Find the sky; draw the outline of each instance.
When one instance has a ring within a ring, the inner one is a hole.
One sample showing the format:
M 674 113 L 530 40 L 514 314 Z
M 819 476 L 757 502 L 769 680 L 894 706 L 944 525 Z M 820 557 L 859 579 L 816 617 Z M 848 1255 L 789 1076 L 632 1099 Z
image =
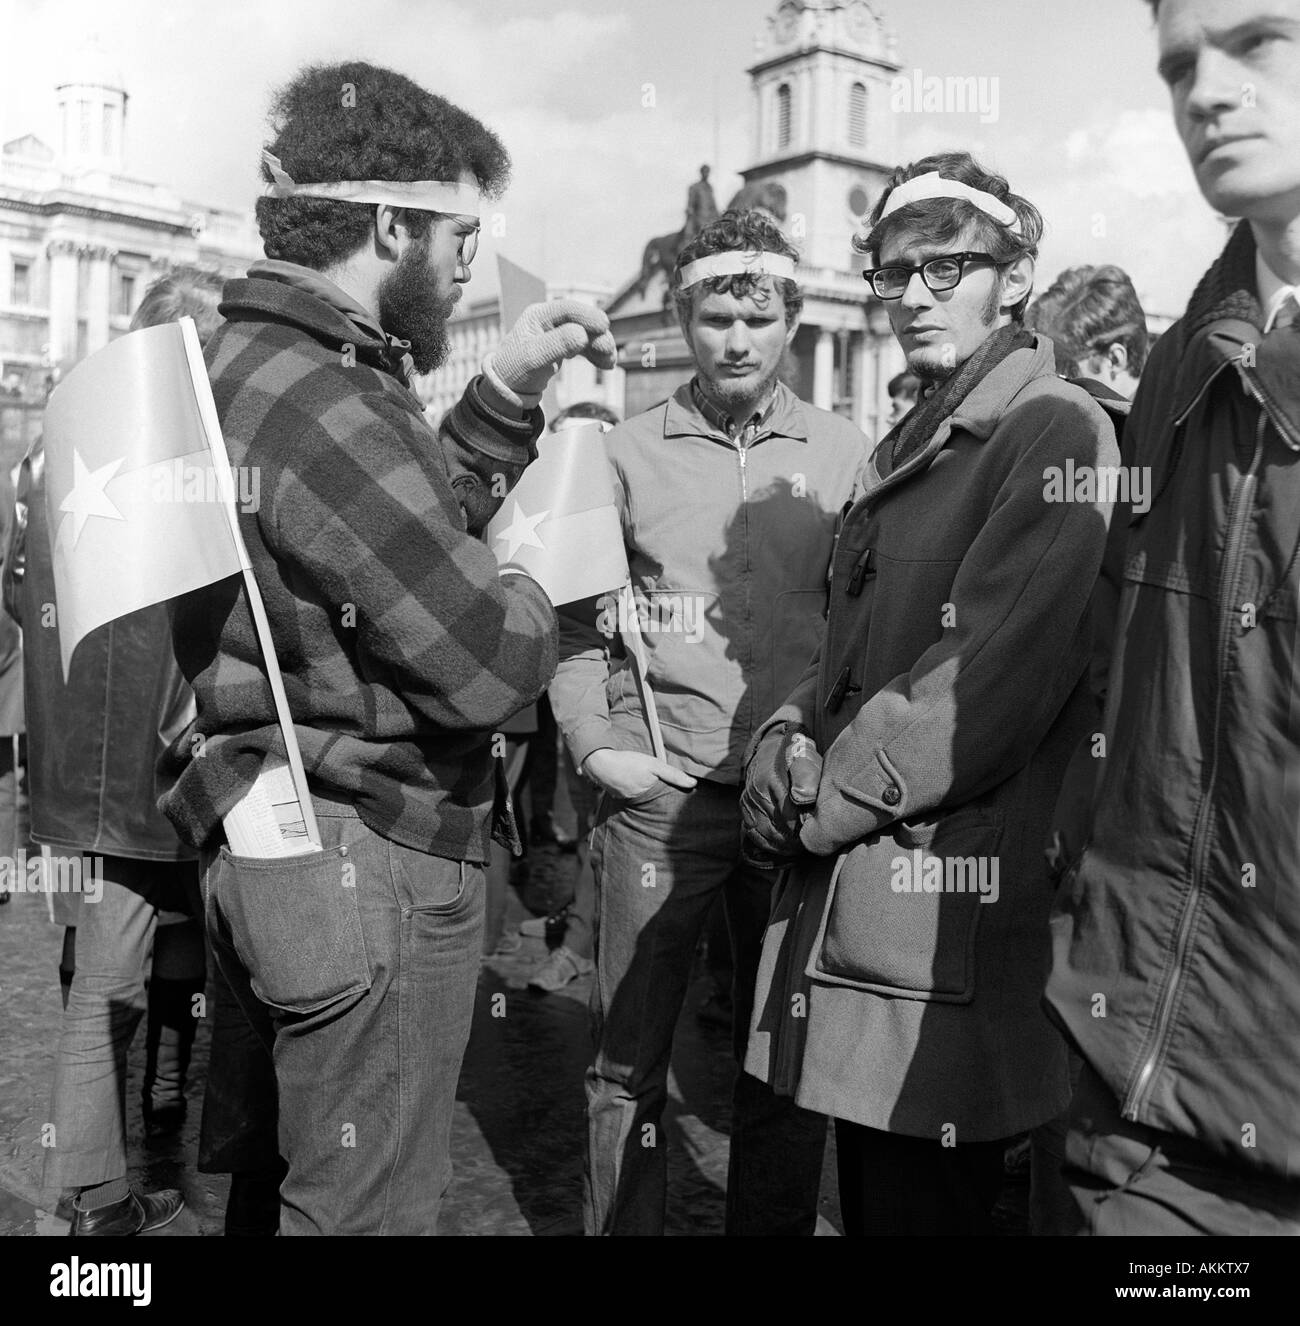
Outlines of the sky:
M 128 91 L 127 170 L 202 203 L 249 209 L 260 188 L 257 166 L 271 91 L 305 63 L 356 57 L 395 68 L 470 111 L 501 135 L 515 163 L 510 189 L 497 204 L 505 234 L 484 237 L 468 298 L 495 292 L 495 250 L 558 284 L 620 286 L 637 271 L 645 240 L 680 227 L 687 190 L 701 162 L 710 162 L 720 206 L 741 185 L 738 171 L 751 163 L 749 63 L 775 0 L 372 0 L 56 0 L 0 0 L 0 142 L 30 131 L 55 142 L 55 87 L 81 43 L 96 42 L 120 70 Z M 1149 311 L 1176 315 L 1225 239 L 1223 226 L 1197 192 L 1155 65 L 1155 36 L 1148 8 L 1141 0 L 881 0 L 873 5 L 895 32 L 904 75 L 997 79 L 997 117 L 985 123 L 979 113 L 898 113 L 896 155 L 903 162 L 940 148 L 965 147 L 1039 207 L 1047 221 L 1036 285 L 1042 290 L 1063 266 L 1114 261 L 1129 271 Z M 653 106 L 645 105 L 644 85 L 654 84 Z

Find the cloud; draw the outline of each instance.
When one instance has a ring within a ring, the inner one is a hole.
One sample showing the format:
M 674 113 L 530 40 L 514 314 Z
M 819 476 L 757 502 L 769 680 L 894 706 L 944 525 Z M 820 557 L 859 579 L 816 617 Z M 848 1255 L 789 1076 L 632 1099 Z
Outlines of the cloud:
M 711 162 L 719 205 L 725 205 L 751 155 L 744 37 L 772 7 L 766 0 L 657 0 L 656 6 L 571 0 L 507 0 L 476 6 L 468 0 L 370 0 L 361 19 L 354 0 L 171 0 L 16 0 L 5 46 L 23 53 L 0 90 L 0 131 L 5 139 L 32 130 L 54 141 L 54 84 L 76 41 L 97 34 L 128 83 L 128 169 L 197 201 L 248 209 L 259 187 L 256 165 L 270 92 L 305 62 L 359 57 L 394 67 L 480 116 L 503 136 L 516 163 L 511 189 L 500 205 L 508 227 L 499 247 L 553 280 L 619 284 L 637 269 L 644 242 L 681 225 L 686 193 L 700 162 Z M 930 74 L 993 70 L 1003 79 L 999 120 L 983 125 L 977 115 L 900 115 L 896 155 L 906 161 L 941 146 L 963 146 L 1003 172 L 1043 209 L 1049 225 L 1040 265 L 1043 285 L 1064 265 L 1114 260 L 1127 268 L 1153 308 L 1176 313 L 1223 240 L 1223 230 L 1197 192 L 1153 74 L 1141 5 L 1113 31 L 1096 28 L 1088 5 L 1070 3 L 1045 27 L 1041 7 L 1023 4 L 1025 23 L 975 24 L 965 4 L 918 0 L 914 9 L 894 8 L 895 21 L 912 29 L 905 59 Z M 474 295 L 491 290 L 492 241 L 486 238 Z M 1089 60 L 1101 50 L 1111 62 L 1094 74 Z M 1072 51 L 1044 41 L 1068 31 Z M 655 105 L 641 105 L 646 83 L 655 85 Z M 692 22 L 694 42 L 684 47 L 678 34 Z M 714 98 L 721 121 L 714 151 Z
M 1044 248 L 1044 285 L 1060 267 L 1086 263 L 1115 262 L 1129 272 L 1148 311 L 1180 315 L 1194 286 L 1227 239 L 1223 223 L 1202 198 L 1168 112 L 1151 108 L 1126 110 L 1104 123 L 1095 123 L 1059 141 L 1060 170 L 1039 167 L 1035 182 L 1050 229 Z
M 1194 286 L 1227 239 L 1223 224 L 1201 196 L 1168 112 L 1151 106 L 1124 110 L 1100 109 L 1083 125 L 1011 130 L 1005 122 L 981 127 L 973 116 L 925 117 L 901 126 L 900 159 L 913 160 L 934 151 L 960 147 L 1008 178 L 1014 190 L 1031 200 L 1043 214 L 1046 228 L 1038 265 L 1037 289 L 1044 289 L 1062 268 L 1083 264 L 1115 263 L 1129 272 L 1148 312 L 1180 315 Z
M 712 122 L 694 113 L 693 99 L 708 98 L 686 69 L 649 61 L 630 67 L 632 10 L 567 7 L 541 17 L 531 12 L 502 17 L 492 9 L 444 0 L 374 0 L 361 27 L 353 0 L 312 0 L 311 4 L 229 0 L 219 6 L 185 0 L 162 9 L 149 0 L 119 0 L 110 25 L 100 0 L 24 0 L 15 29 L 13 48 L 30 52 L 14 80 L 0 90 L 0 121 L 5 139 L 32 130 L 53 143 L 57 127 L 54 89 L 80 44 L 97 41 L 119 65 L 128 89 L 127 173 L 163 183 L 193 200 L 248 209 L 260 188 L 256 164 L 272 90 L 306 63 L 357 57 L 396 68 L 480 117 L 502 136 L 514 160 L 512 185 L 498 206 L 507 224 L 500 248 L 555 280 L 619 284 L 636 270 L 645 240 L 681 225 L 686 193 L 700 161 L 713 159 Z M 473 295 L 496 288 L 491 237 L 486 234 Z M 722 131 L 724 161 L 739 161 L 747 144 L 745 126 L 730 123 Z M 646 82 L 655 83 L 654 105 L 642 106 Z M 719 170 L 714 178 L 722 195 L 730 176 Z
M 673 232 L 683 224 L 687 191 L 701 162 L 713 160 L 712 127 L 693 122 L 674 108 L 622 109 L 577 127 L 563 115 L 504 115 L 497 125 L 516 162 L 514 181 L 502 204 L 507 234 L 499 247 L 513 259 L 559 283 L 592 282 L 616 288 L 639 270 L 643 246 L 652 236 Z M 741 115 L 720 126 L 721 160 L 738 161 L 747 145 L 747 119 Z M 712 181 L 720 209 L 743 181 L 716 169 Z M 490 284 L 490 270 L 484 273 L 483 289 Z

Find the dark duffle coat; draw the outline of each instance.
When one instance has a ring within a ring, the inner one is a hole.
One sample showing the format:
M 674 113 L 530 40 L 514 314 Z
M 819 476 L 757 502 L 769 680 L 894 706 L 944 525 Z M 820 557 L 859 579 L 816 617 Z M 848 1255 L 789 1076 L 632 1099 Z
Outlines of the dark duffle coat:
M 1112 426 L 1086 393 L 1055 376 L 1051 343 L 1040 337 L 991 368 L 920 451 L 893 472 L 887 445 L 877 448 L 842 527 L 833 559 L 828 625 L 822 647 L 772 723 L 797 718 L 812 732 L 826 760 L 816 806 L 801 835 L 809 853 L 790 869 L 775 895 L 761 966 L 746 1068 L 810 1109 L 884 1130 L 959 1143 L 1007 1137 L 1058 1114 L 1068 1102 L 1064 1046 L 1040 1008 L 1049 962 L 1050 888 L 1044 850 L 1059 784 L 1072 749 L 1099 721 L 1087 684 L 1091 628 L 1088 601 L 1102 557 L 1110 508 L 1087 475 L 1119 464 Z

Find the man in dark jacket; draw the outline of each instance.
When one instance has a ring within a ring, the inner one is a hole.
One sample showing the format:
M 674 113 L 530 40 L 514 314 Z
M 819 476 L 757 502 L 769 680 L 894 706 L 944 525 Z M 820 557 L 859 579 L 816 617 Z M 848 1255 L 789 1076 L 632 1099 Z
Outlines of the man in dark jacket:
M 5 606 L 23 627 L 32 839 L 53 853 L 47 860 L 93 863 L 98 888 L 50 895 L 55 920 L 66 927 L 60 969 L 65 1005 L 56 1059 L 50 1118 L 55 1141 L 45 1154 L 43 1184 L 53 1200 L 63 1189 L 75 1189 L 71 1232 L 75 1235 L 131 1234 L 167 1223 L 184 1205 L 177 1189 L 140 1195 L 128 1187 L 124 1105 L 129 1048 L 143 1012 L 148 1011 L 143 1109 L 147 1132 L 162 1135 L 179 1130 L 185 1116 L 184 1082 L 197 1024 L 192 1000 L 203 992 L 205 967 L 195 855 L 158 810 L 155 766 L 162 751 L 193 716 L 193 698 L 174 660 L 166 609 L 154 604 L 102 626 L 80 643 L 63 675 L 47 514 L 43 440 L 38 438 L 23 463 L 13 535 L 4 566 Z M 132 331 L 191 317 L 202 341 L 218 326 L 218 278 L 179 270 L 151 284 L 132 320 Z
M 1087 1062 L 1071 1109 L 1065 1175 L 1076 1200 L 1065 1227 L 1083 1233 L 1300 1233 L 1300 905 L 1295 888 L 1300 869 L 1300 694 L 1297 677 L 1297 603 L 1300 592 L 1300 324 L 1300 0 L 1158 0 L 1160 71 L 1171 89 L 1176 122 L 1203 193 L 1217 211 L 1244 218 L 1192 296 L 1186 314 L 1156 344 L 1133 405 L 1126 437 L 1135 464 L 1149 469 L 1152 503 L 1128 520 L 1123 592 L 1103 730 L 1093 740 L 1097 780 L 1090 821 L 1060 825 L 1064 840 L 1083 844 L 1066 871 L 1056 915 L 1049 1005 Z
M 408 385 L 409 370 L 429 371 L 445 355 L 445 321 L 468 277 L 478 232 L 478 194 L 503 187 L 509 160 L 498 138 L 469 115 L 398 74 L 358 62 L 304 70 L 277 100 L 274 151 L 263 156 L 271 191 L 256 207 L 268 258 L 224 289 L 227 323 L 206 349 L 214 396 L 233 467 L 260 477 L 261 508 L 239 510 L 240 525 L 267 610 L 324 850 L 268 859 L 236 856 L 223 843 L 223 820 L 270 757 L 285 753 L 256 633 L 238 578 L 178 599 L 172 618 L 177 657 L 198 698 L 197 726 L 172 749 L 181 773 L 164 809 L 200 853 L 208 923 L 215 953 L 248 1019 L 273 1042 L 286 1177 L 281 1187 L 281 1233 L 432 1233 L 450 1173 L 449 1144 L 455 1088 L 472 1017 L 484 907 L 484 869 L 499 778 L 491 753 L 493 729 L 540 695 L 556 666 L 556 615 L 541 588 L 525 575 L 502 576 L 479 534 L 532 457 L 544 421 L 536 404 L 558 360 L 581 351 L 608 368 L 614 360 L 607 318 L 589 305 L 555 303 L 527 309 L 434 435 Z M 512 819 L 500 801 L 502 831 L 518 845 Z
M 1042 846 L 1067 757 L 1095 718 L 1087 680 L 1090 596 L 1104 546 L 1109 507 L 1096 482 L 1118 459 L 1110 424 L 1085 392 L 1056 377 L 1051 342 L 1022 328 L 1042 222 L 1035 208 L 962 152 L 929 157 L 894 173 L 858 246 L 875 257 L 869 278 L 913 370 L 928 387 L 921 401 L 877 446 L 837 538 L 824 643 L 798 685 L 749 746 L 743 803 L 751 849 L 791 868 L 772 904 L 745 1067 L 803 1106 L 835 1117 L 842 1211 L 849 1234 L 990 1233 L 1008 1139 L 1061 1113 L 1068 1098 L 1064 1044 L 1039 1007 L 1047 968 L 1049 891 Z M 820 750 L 825 762 L 811 798 L 793 773 Z

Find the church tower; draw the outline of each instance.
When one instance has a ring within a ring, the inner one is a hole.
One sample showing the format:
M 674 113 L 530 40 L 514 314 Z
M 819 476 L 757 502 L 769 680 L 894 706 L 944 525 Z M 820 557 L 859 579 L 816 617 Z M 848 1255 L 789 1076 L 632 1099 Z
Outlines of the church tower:
M 885 177 L 895 164 L 894 118 L 890 110 L 890 86 L 901 67 L 896 57 L 893 34 L 886 29 L 880 4 L 861 0 L 782 0 L 757 39 L 758 60 L 749 69 L 753 93 L 753 164 L 741 172 L 748 186 L 779 181 L 787 193 L 786 229 L 808 267 L 845 271 L 850 266 L 849 240 L 880 192 Z
M 850 246 L 898 161 L 891 85 L 901 69 L 879 0 L 779 0 L 758 39 L 758 59 L 748 70 L 753 95 L 750 165 L 741 171 L 748 203 L 784 216 L 782 228 L 801 255 L 796 276 L 804 298 L 800 323 L 782 368 L 783 379 L 800 398 L 853 420 L 872 444 L 884 434 L 890 406 L 888 381 L 904 364 L 885 309 L 861 278 L 865 262 Z M 667 276 L 653 260 L 661 244 L 679 236 L 653 238 L 646 247 L 641 276 L 628 282 L 607 306 L 622 353 L 625 416 L 649 408 L 691 377 L 695 365 L 665 298 Z
M 58 149 L 64 168 L 73 173 L 89 170 L 120 174 L 124 168 L 126 93 L 120 73 L 97 47 L 89 47 L 79 53 L 74 67 L 57 87 L 60 130 Z

